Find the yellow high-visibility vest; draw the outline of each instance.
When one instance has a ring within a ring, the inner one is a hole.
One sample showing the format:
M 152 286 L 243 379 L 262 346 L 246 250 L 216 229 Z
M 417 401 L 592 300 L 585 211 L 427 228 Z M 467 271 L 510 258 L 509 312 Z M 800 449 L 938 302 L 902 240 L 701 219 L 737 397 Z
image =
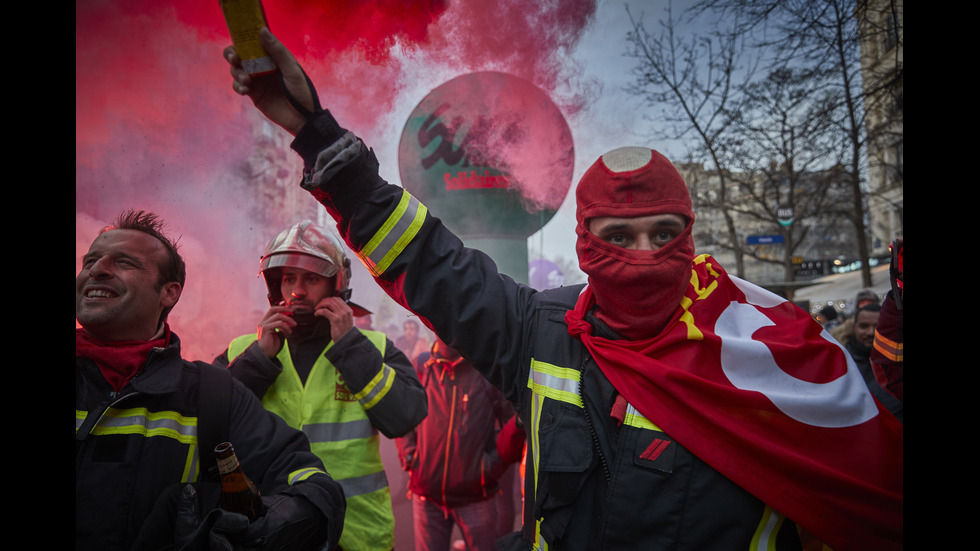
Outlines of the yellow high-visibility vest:
M 312 451 L 320 458 L 329 474 L 342 485 L 348 503 L 340 545 L 347 551 L 360 550 L 392 549 L 394 545 L 394 520 L 391 505 L 390 491 L 379 450 L 379 433 L 372 425 L 365 411 L 378 399 L 394 377 L 392 369 L 383 363 L 378 366 L 379 373 L 366 388 L 356 394 L 347 388 L 338 369 L 324 357 L 324 353 L 334 345 L 332 341 L 315 361 L 304 386 L 291 359 L 288 346 L 283 346 L 277 357 L 284 370 L 261 399 L 266 409 L 278 415 L 290 426 L 305 433 L 310 441 Z M 255 333 L 234 339 L 228 349 L 229 362 L 240 354 L 257 338 Z M 363 334 L 379 349 L 384 357 L 387 340 L 382 332 L 361 330 Z

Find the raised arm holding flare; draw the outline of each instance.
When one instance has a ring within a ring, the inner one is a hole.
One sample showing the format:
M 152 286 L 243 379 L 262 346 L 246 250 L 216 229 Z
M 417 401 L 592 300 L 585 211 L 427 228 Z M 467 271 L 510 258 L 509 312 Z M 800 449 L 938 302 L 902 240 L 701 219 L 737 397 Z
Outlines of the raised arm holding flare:
M 315 90 L 293 55 L 268 29 L 262 29 L 260 36 L 264 47 L 280 69 L 277 73 L 253 77 L 243 69 L 233 46 L 227 47 L 224 51 L 225 58 L 232 65 L 233 88 L 237 93 L 248 96 L 256 107 L 270 120 L 295 136 L 306 123 L 310 114 L 320 110 L 319 101 L 315 96 Z M 288 95 L 283 91 L 288 89 Z
M 695 218 L 689 192 L 679 173 L 663 155 L 644 147 L 618 147 L 599 157 L 576 186 L 577 252 L 589 284 L 538 292 L 500 273 L 488 255 L 467 247 L 410 193 L 381 179 L 373 152 L 326 111 L 317 108 L 316 94 L 291 55 L 268 33 L 264 45 L 285 73 L 283 89 L 240 73 L 231 55 L 236 92 L 250 94 L 261 111 L 296 137 L 291 146 L 305 160 L 303 184 L 337 221 L 340 234 L 390 296 L 408 309 L 501 390 L 520 414 L 528 439 L 524 529 L 507 539 L 504 549 L 669 549 L 673 550 L 808 549 L 822 541 L 836 551 L 903 548 L 903 436 L 901 423 L 874 401 L 850 357 L 810 316 L 784 299 L 730 275 L 709 255 L 695 255 L 692 228 Z

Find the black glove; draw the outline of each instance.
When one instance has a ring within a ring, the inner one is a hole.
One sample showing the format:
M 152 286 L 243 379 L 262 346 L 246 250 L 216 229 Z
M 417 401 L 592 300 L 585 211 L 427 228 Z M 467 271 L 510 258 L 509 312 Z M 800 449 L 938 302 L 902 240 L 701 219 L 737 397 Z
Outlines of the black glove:
M 193 485 L 184 485 L 178 500 L 178 504 L 175 515 L 175 533 L 174 538 L 175 548 L 180 551 L 235 551 L 242 548 L 234 543 L 243 538 L 249 526 L 248 518 L 241 514 L 231 512 L 218 508 L 211 510 L 202 520 L 199 511 L 197 492 Z
M 327 541 L 329 523 L 320 510 L 304 497 L 284 494 L 279 494 L 262 498 L 266 510 L 264 515 L 250 524 L 242 537 L 241 549 L 248 550 L 277 551 L 300 551 L 321 549 Z
M 250 524 L 246 516 L 217 508 L 210 510 L 202 519 L 197 488 L 192 484 L 175 485 L 163 493 L 138 538 L 133 550 L 144 551 L 291 551 L 321 550 L 327 542 L 332 526 L 321 510 L 293 487 L 284 491 L 301 495 L 277 494 L 262 498 L 266 514 Z M 334 540 L 339 538 L 342 517 L 336 520 Z
M 232 551 L 242 548 L 232 543 L 243 536 L 248 527 L 248 520 L 244 515 L 236 514 L 219 509 L 215 509 L 202 519 L 200 512 L 198 488 L 192 484 L 175 484 L 162 491 L 152 511 L 145 521 L 132 547 L 132 551 Z

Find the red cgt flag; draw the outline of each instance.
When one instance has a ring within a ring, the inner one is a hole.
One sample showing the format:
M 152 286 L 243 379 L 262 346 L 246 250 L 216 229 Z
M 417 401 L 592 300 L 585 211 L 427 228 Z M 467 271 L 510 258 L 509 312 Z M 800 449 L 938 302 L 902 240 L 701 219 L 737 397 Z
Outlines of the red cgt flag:
M 574 310 L 568 313 L 569 332 L 580 338 L 614 386 L 641 413 L 715 469 L 822 540 L 835 551 L 902 549 L 903 532 L 903 425 L 874 400 L 849 354 L 806 313 L 781 297 L 730 275 L 708 255 L 695 258 L 690 285 L 678 311 L 659 336 L 643 341 L 610 340 L 593 336 L 583 317 L 593 303 L 589 287 L 584 290 Z

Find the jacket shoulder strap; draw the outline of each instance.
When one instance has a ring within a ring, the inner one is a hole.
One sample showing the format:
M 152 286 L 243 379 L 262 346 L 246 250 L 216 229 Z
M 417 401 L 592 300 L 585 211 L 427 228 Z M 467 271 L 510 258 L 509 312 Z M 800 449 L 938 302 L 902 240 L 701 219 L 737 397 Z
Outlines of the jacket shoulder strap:
M 230 419 L 232 380 L 229 371 L 203 362 L 196 362 L 200 367 L 200 378 L 198 420 L 198 435 L 200 475 L 199 479 L 217 480 L 216 463 L 212 453 L 216 445 L 229 439 L 228 431 Z

